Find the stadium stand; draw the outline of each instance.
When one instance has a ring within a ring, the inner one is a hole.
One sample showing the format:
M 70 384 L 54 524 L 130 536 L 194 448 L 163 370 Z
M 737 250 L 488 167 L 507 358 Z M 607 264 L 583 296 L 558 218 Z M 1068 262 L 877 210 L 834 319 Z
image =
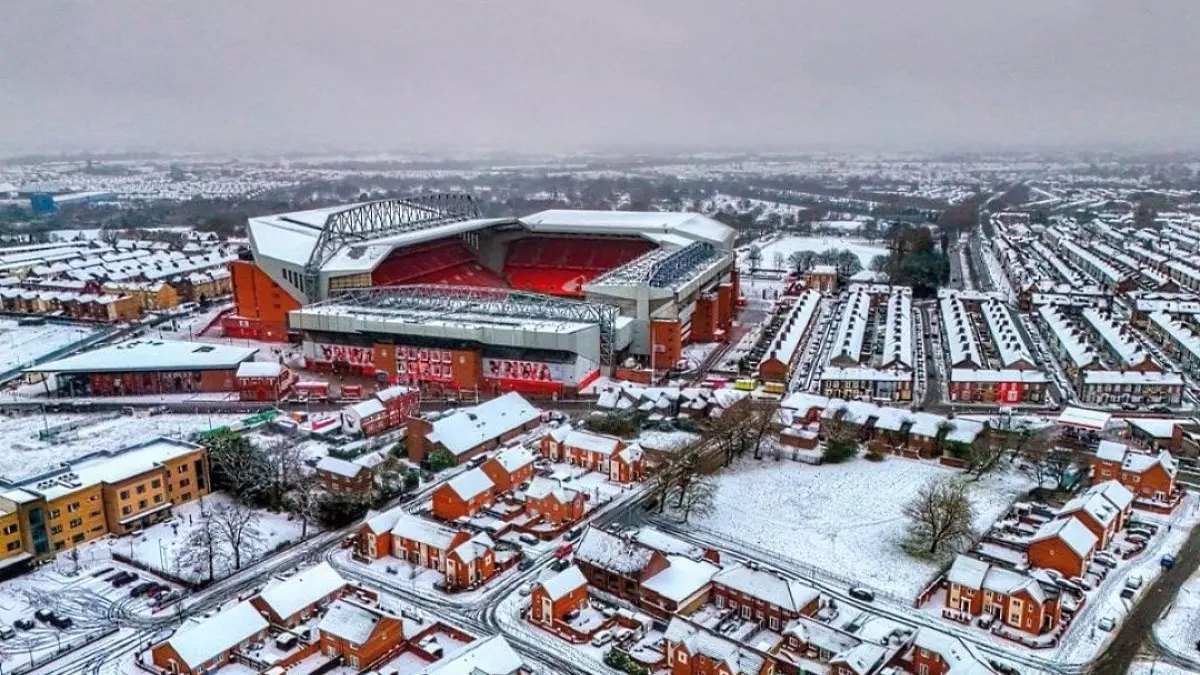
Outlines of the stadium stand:
M 510 242 L 503 274 L 513 288 L 561 296 L 582 296 L 582 285 L 600 274 L 634 259 L 654 247 L 649 241 L 638 239 L 534 236 L 520 239 Z

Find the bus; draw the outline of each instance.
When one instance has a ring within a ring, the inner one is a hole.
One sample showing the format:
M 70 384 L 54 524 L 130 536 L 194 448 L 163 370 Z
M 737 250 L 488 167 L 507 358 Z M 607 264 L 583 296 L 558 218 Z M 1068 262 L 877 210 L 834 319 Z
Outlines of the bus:
M 757 388 L 757 380 L 752 378 L 748 378 L 744 379 L 737 379 L 732 387 L 737 390 L 748 391 L 752 391 Z

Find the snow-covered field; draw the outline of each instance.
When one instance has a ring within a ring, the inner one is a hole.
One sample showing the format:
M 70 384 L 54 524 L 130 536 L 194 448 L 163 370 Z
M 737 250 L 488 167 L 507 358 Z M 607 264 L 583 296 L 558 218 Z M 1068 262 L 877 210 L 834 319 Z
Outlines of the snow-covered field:
M 0 447 L 5 448 L 0 454 L 0 477 L 18 478 L 43 471 L 80 456 L 98 450 L 116 450 L 161 436 L 187 438 L 191 433 L 236 421 L 246 415 L 211 414 L 165 414 L 154 416 L 113 416 L 104 414 L 49 414 L 45 416 L 35 414 L 0 417 Z M 40 440 L 38 434 L 44 427 L 89 420 L 96 421 L 63 433 L 51 441 Z
M 189 540 L 191 533 L 200 527 L 203 518 L 217 508 L 231 503 L 231 499 L 223 493 L 215 493 L 200 499 L 174 507 L 172 519 L 145 529 L 140 535 L 98 540 L 84 546 L 80 556 L 101 555 L 106 551 L 129 555 L 149 567 L 199 581 L 206 576 L 186 561 L 185 551 L 194 547 Z M 241 562 L 243 567 L 274 552 L 277 547 L 300 539 L 303 524 L 297 519 L 289 520 L 288 514 L 256 510 L 257 519 L 255 545 L 244 549 Z M 218 545 L 215 574 L 219 578 L 232 571 L 234 559 L 228 545 L 223 542 Z M 309 523 L 307 537 L 316 534 L 320 529 L 315 523 Z
M 846 463 L 815 466 L 790 461 L 744 460 L 719 477 L 715 508 L 706 516 L 692 519 L 695 524 L 722 533 L 736 547 L 739 540 L 793 559 L 826 574 L 847 578 L 906 599 L 915 597 L 939 571 L 937 563 L 911 558 L 900 547 L 908 523 L 900 511 L 927 481 L 958 473 L 932 463 L 896 458 L 877 463 L 858 459 Z M 1016 496 L 1032 486 L 1025 477 L 1015 473 L 990 475 L 970 487 L 976 509 L 976 529 L 984 529 L 1003 513 Z
M 15 320 L 0 320 L 0 372 L 4 372 L 21 366 L 60 349 L 81 341 L 95 333 L 97 328 L 88 325 L 48 324 L 37 326 L 19 326 Z
M 762 260 L 771 261 L 775 259 L 775 254 L 780 252 L 786 260 L 793 252 L 807 250 L 821 252 L 833 249 L 849 250 L 857 255 L 864 269 L 869 268 L 870 262 L 875 256 L 888 254 L 886 248 L 881 244 L 872 244 L 863 240 L 850 238 L 828 237 L 784 236 L 761 246 Z

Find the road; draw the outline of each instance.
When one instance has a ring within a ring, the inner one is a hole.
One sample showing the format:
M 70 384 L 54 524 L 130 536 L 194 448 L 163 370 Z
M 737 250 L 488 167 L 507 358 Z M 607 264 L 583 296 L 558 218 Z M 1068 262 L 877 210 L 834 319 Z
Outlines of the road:
M 1184 583 L 1200 566 L 1200 527 L 1194 529 L 1176 557 L 1179 562 L 1174 567 L 1158 577 L 1142 595 L 1138 602 L 1124 620 L 1119 631 L 1106 650 L 1095 663 L 1093 672 L 1097 675 L 1119 675 L 1125 673 L 1151 630 L 1154 623 L 1172 601 Z M 1187 668 L 1197 668 L 1197 661 L 1179 664 Z M 1167 652 L 1167 659 L 1177 662 L 1181 660 Z

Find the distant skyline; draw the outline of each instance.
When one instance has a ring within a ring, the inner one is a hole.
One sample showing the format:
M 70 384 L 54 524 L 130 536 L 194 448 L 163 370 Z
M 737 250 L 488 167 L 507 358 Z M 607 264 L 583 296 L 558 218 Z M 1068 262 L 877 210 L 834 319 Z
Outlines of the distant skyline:
M 957 151 L 1053 148 L 1200 151 L 1200 9 L 1193 0 L 1132 3 L 1125 0 L 1011 0 L 1001 3 L 965 3 L 960 0 L 723 2 L 707 0 L 439 2 L 145 2 L 12 2 L 0 24 L 0 154 L 140 151 L 238 153 L 445 151 L 538 153 L 733 150 L 760 151 L 848 150 Z

